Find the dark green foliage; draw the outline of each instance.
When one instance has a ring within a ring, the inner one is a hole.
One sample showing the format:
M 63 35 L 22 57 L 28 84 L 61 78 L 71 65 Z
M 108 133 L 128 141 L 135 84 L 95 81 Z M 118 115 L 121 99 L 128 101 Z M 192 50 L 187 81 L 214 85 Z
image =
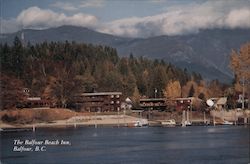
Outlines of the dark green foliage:
M 201 92 L 198 96 L 198 98 L 205 101 L 206 99 L 205 94 Z
M 227 108 L 230 109 L 235 109 L 237 106 L 237 102 L 234 100 L 238 98 L 237 94 L 236 93 L 235 89 L 231 88 L 229 88 L 224 92 L 226 93 L 224 93 L 227 98 Z
M 194 81 L 198 84 L 200 84 L 200 83 L 202 79 L 202 78 L 201 74 L 193 72 L 192 73 L 192 77 Z
M 189 92 L 188 97 L 193 97 L 195 92 L 193 85 L 190 87 L 190 88 Z
M 190 79 L 190 75 L 184 70 L 179 69 L 172 65 L 166 63 L 162 60 L 155 60 L 153 61 L 143 57 L 135 58 L 132 54 L 128 57 L 119 58 L 115 49 L 110 47 L 102 46 L 101 45 L 97 46 L 84 44 L 71 43 L 67 41 L 65 43 L 55 42 L 48 43 L 46 42 L 34 45 L 29 44 L 24 47 L 19 39 L 15 38 L 13 46 L 3 45 L 0 44 L 1 59 L 2 73 L 8 75 L 12 75 L 23 82 L 24 86 L 31 89 L 32 96 L 44 96 L 45 98 L 52 99 L 62 106 L 68 104 L 74 95 L 82 92 L 121 91 L 126 96 L 132 96 L 137 87 L 141 96 L 154 97 L 154 90 L 156 87 L 158 91 L 157 96 L 163 96 L 162 92 L 169 80 L 179 80 L 182 86 Z
M 5 122 L 14 122 L 20 119 L 18 116 L 15 116 L 11 117 L 6 114 L 5 113 L 2 117 L 2 121 Z
M 235 109 L 237 107 L 237 103 L 235 101 L 235 95 L 228 95 L 227 98 L 227 105 L 228 109 Z

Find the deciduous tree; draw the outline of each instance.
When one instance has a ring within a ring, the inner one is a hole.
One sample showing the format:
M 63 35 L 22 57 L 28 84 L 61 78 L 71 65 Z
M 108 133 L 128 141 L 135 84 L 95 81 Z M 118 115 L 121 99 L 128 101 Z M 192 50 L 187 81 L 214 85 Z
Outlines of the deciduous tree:
M 250 43 L 245 43 L 247 44 L 242 45 L 239 52 L 238 50 L 238 52 L 234 50 L 232 51 L 230 61 L 230 65 L 232 69 L 236 75 L 236 84 L 237 82 L 239 83 L 241 82 L 244 88 L 241 90 L 248 94 L 248 100 L 250 100 L 250 62 Z M 250 108 L 250 102 L 248 105 L 248 108 Z
M 164 92 L 164 96 L 168 99 L 173 99 L 179 97 L 181 97 L 181 89 L 180 82 L 178 81 L 174 81 L 170 80 L 165 88 Z

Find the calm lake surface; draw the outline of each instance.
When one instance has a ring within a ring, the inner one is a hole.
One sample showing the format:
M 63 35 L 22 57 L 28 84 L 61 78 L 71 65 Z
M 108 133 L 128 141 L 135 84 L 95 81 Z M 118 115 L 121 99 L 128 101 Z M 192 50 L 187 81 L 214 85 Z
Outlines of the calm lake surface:
M 244 164 L 249 163 L 249 136 L 249 127 L 239 126 L 218 126 L 214 127 L 210 126 L 206 127 L 185 127 L 163 128 L 159 127 L 139 128 L 89 128 L 51 129 L 39 129 L 35 132 L 30 131 L 22 132 L 1 132 L 1 160 L 2 164 L 35 163 L 78 163 L 82 164 L 89 163 L 137 163 L 150 164 L 158 163 L 183 164 L 187 163 L 198 164 L 206 163 Z M 21 144 L 21 146 L 28 147 L 32 147 L 33 151 L 23 152 L 13 151 L 14 143 L 18 138 L 21 141 L 30 140 L 43 141 L 47 140 L 50 141 L 69 141 L 71 145 L 46 145 L 42 144 L 46 150 L 42 151 L 34 151 L 36 145 L 32 146 Z

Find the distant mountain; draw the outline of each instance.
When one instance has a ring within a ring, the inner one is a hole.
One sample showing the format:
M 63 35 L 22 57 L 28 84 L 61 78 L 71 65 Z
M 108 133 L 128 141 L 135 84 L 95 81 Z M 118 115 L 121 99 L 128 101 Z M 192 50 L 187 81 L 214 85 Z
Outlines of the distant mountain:
M 187 68 L 192 71 L 200 72 L 205 78 L 209 79 L 213 79 L 217 78 L 224 82 L 228 82 L 232 79 L 232 75 L 231 71 L 229 67 L 229 57 L 232 49 L 239 49 L 241 45 L 249 41 L 250 41 L 250 29 L 246 30 L 242 29 L 229 30 L 221 29 L 215 29 L 213 30 L 203 30 L 196 34 L 187 35 L 181 36 L 161 36 L 133 41 L 125 46 L 117 48 L 121 54 L 127 54 L 132 53 L 136 56 L 143 56 L 157 58 L 161 58 L 183 68 Z
M 72 41 L 74 41 L 80 43 L 82 42 L 87 43 L 97 44 L 108 45 L 113 45 L 114 43 L 119 44 L 120 42 L 123 43 L 129 39 L 124 38 L 102 33 L 96 32 L 87 28 L 82 27 L 70 26 L 61 26 L 61 27 L 45 29 L 46 30 L 41 30 L 25 29 L 21 31 L 15 32 L 17 33 L 7 34 L 3 35 L 1 39 L 0 37 L 0 42 L 3 42 L 12 43 L 15 37 L 15 36 L 19 36 L 21 39 L 21 34 L 23 31 L 25 39 L 26 42 L 35 43 L 40 43 L 45 41 L 49 42 L 54 41 L 61 41 L 63 42 L 67 40 L 71 42 Z
M 88 43 L 105 45 L 115 47 L 118 51 L 119 55 L 124 56 L 131 54 L 135 56 L 144 56 L 153 59 L 163 59 L 176 65 L 183 68 L 186 68 L 191 71 L 199 72 L 207 79 L 218 79 L 224 82 L 229 82 L 232 78 L 232 74 L 228 66 L 229 64 L 229 56 L 232 49 L 239 49 L 242 44 L 250 41 L 250 29 L 223 29 L 203 30 L 196 34 L 192 34 L 179 36 L 160 36 L 148 38 L 138 38 L 136 39 L 120 37 L 101 33 L 82 27 L 66 26 L 61 26 L 61 27 L 42 30 L 23 30 L 26 41 L 30 41 L 32 43 L 39 43 L 45 41 L 66 41 L 64 40 Z M 5 42 L 12 43 L 15 36 L 21 36 L 21 31 L 15 33 L 6 35 L 0 39 L 0 42 Z

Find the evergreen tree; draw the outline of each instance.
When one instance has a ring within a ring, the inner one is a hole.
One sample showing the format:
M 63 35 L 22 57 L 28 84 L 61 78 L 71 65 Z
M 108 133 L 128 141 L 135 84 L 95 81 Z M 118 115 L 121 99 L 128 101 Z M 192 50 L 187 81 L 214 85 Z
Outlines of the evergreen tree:
M 181 87 L 191 78 L 186 69 L 185 71 L 181 70 L 170 64 L 166 64 L 164 60 L 151 60 L 144 57 L 134 57 L 132 53 L 129 57 L 118 58 L 116 49 L 106 46 L 87 44 L 79 44 L 75 42 L 45 42 L 38 44 L 29 44 L 23 48 L 21 41 L 16 37 L 12 46 L 0 44 L 1 62 L 1 72 L 7 76 L 9 76 L 22 82 L 22 86 L 30 88 L 30 92 L 31 96 L 42 96 L 47 99 L 52 99 L 61 106 L 67 106 L 74 94 L 85 92 L 100 91 L 122 91 L 124 96 L 142 95 L 148 97 L 154 97 L 154 90 L 156 87 L 158 91 L 157 96 L 162 97 L 163 95 L 163 91 L 170 80 L 179 82 Z
M 202 100 L 206 100 L 205 95 L 204 93 L 200 93 L 198 96 L 198 98 Z
M 15 67 L 15 70 L 14 71 L 18 79 L 20 79 L 21 76 L 23 71 L 24 57 L 22 43 L 18 37 L 16 36 L 14 40 L 14 44 L 12 50 L 12 68 Z
M 190 88 L 189 92 L 188 97 L 193 97 L 195 92 L 193 85 L 190 87 Z

